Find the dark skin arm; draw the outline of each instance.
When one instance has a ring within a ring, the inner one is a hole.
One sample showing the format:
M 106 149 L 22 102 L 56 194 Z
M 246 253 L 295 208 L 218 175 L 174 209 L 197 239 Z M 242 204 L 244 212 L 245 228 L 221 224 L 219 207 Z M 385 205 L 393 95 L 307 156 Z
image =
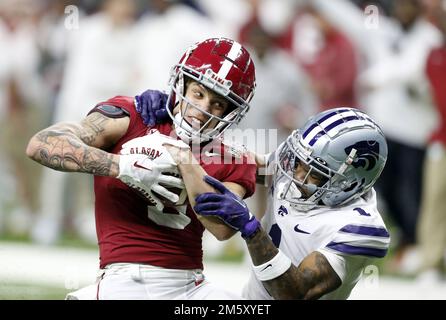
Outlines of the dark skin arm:
M 333 269 L 323 254 L 315 251 L 304 258 L 297 268 L 293 263 L 285 273 L 274 279 L 262 282 L 265 288 L 274 299 L 303 299 L 307 300 L 314 299 L 318 299 L 324 295 L 336 289 L 342 284 L 341 280 L 337 274 Z M 255 266 L 265 263 L 273 258 L 278 252 L 271 239 L 261 227 L 260 230 L 250 239 L 246 241 L 252 261 Z

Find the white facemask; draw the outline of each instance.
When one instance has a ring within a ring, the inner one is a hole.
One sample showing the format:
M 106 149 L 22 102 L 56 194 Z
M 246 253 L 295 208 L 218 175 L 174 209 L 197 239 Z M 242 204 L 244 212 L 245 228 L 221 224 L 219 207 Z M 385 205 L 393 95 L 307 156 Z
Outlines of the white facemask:
M 199 144 L 208 140 L 209 139 L 207 139 L 201 135 L 197 135 L 190 133 L 193 131 L 191 126 L 185 121 L 179 112 L 175 115 L 175 119 L 174 123 L 175 131 L 178 137 L 184 142 L 188 144 Z M 178 124 L 181 123 L 181 126 Z

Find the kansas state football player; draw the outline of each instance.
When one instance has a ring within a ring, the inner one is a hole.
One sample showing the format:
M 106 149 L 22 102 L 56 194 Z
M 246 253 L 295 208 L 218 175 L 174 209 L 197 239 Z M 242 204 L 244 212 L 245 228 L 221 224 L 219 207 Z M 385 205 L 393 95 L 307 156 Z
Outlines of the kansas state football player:
M 373 259 L 385 257 L 389 246 L 390 236 L 377 209 L 376 196 L 373 186 L 383 169 L 387 158 L 387 144 L 381 129 L 368 115 L 354 108 L 337 108 L 319 114 L 308 121 L 303 128 L 292 133 L 276 151 L 268 155 L 256 155 L 257 167 L 267 169 L 266 181 L 270 191 L 267 211 L 264 216 L 256 212 L 257 218 L 262 218 L 261 223 L 250 213 L 245 203 L 216 180 L 208 176 L 204 179 L 220 193 L 205 193 L 196 198 L 195 211 L 204 216 L 217 216 L 235 229 L 240 231 L 247 244 L 253 263 L 251 277 L 243 292 L 245 299 L 347 299 L 360 278 L 363 267 L 374 263 Z M 139 97 L 140 111 L 146 121 L 163 122 L 166 116 L 161 103 L 163 94 L 153 91 L 147 91 Z
M 200 194 L 196 199 L 195 211 L 204 216 L 217 216 L 235 229 L 240 231 L 245 240 L 253 263 L 250 279 L 243 292 L 244 298 L 252 299 L 347 299 L 360 278 L 363 268 L 386 255 L 390 240 L 389 234 L 377 209 L 376 196 L 373 186 L 383 169 L 387 158 L 387 147 L 385 137 L 376 123 L 364 113 L 352 108 L 337 108 L 321 113 L 309 120 L 303 128 L 292 133 L 276 151 L 266 157 L 257 157 L 258 166 L 266 166 L 271 175 L 267 177 L 269 189 L 268 208 L 260 223 L 251 213 L 244 202 L 215 179 L 208 176 L 204 179 L 220 192 Z

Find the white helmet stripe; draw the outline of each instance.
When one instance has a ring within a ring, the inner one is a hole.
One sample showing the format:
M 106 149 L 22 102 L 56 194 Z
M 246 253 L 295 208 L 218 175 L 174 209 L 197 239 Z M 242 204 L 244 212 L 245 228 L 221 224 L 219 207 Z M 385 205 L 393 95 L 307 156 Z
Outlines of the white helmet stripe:
M 233 62 L 237 57 L 242 48 L 240 43 L 234 41 L 226 59 L 223 63 L 217 75 L 221 78 L 224 79 L 226 78 L 233 64 Z
M 335 122 L 341 119 L 343 119 L 347 117 L 354 116 L 357 114 L 352 111 L 347 111 L 340 114 L 335 114 L 331 117 L 328 118 L 319 124 L 319 126 L 314 127 L 307 135 L 303 141 L 305 141 L 308 145 L 312 139 L 323 129 L 323 130 L 327 130 L 328 127 Z

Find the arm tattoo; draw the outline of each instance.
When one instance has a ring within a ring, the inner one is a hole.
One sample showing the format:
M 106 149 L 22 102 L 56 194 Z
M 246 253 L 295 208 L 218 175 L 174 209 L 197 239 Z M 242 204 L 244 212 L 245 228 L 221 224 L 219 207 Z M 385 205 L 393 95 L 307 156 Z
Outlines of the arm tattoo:
M 269 237 L 262 228 L 255 236 L 247 240 L 247 244 L 251 257 L 252 261 L 254 265 L 259 265 L 264 263 L 270 260 L 278 253 L 278 249 L 274 245 Z
M 34 136 L 32 140 L 34 153 L 31 157 L 43 165 L 59 171 L 76 172 L 81 172 L 105 176 L 110 176 L 118 171 L 118 157 L 90 145 L 100 144 L 99 140 L 101 134 L 106 130 L 105 126 L 110 119 L 97 113 L 93 113 L 84 120 L 80 125 L 64 123 L 52 126 L 40 132 Z
M 95 112 L 82 121 L 83 128 L 86 130 L 82 130 L 79 134 L 80 139 L 87 145 L 92 145 L 100 134 L 104 132 L 106 125 L 108 121 L 112 121 L 112 119 L 106 117 L 99 113 Z
M 274 299 L 317 299 L 339 287 L 342 282 L 325 257 L 320 253 L 315 251 L 310 254 L 302 261 L 298 267 L 292 265 L 285 273 L 274 279 L 262 282 L 265 288 Z M 279 252 L 263 229 L 246 242 L 254 265 L 259 265 L 270 260 Z

